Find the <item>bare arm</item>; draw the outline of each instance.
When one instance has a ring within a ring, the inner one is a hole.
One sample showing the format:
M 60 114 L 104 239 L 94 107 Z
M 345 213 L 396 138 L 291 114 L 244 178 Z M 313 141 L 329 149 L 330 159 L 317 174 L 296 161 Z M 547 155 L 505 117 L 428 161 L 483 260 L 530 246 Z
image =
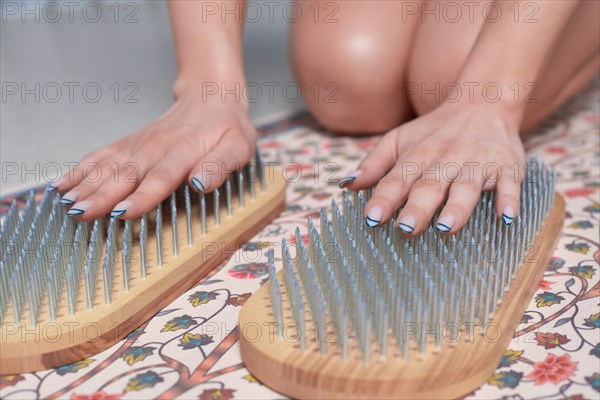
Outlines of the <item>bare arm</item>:
M 501 87 L 503 95 L 497 105 L 510 111 L 511 117 L 515 123 L 520 124 L 526 104 L 523 100 L 535 89 L 535 83 L 561 31 L 580 0 L 556 0 L 518 1 L 496 0 L 493 7 L 488 7 L 488 17 L 460 74 L 459 82 L 495 82 Z M 520 94 L 517 102 L 513 95 L 518 88 Z M 475 104 L 479 101 L 490 103 L 488 99 L 475 99 Z M 529 15 L 528 10 L 536 11 Z M 530 99 L 535 101 L 535 95 Z M 481 94 L 481 90 L 475 92 Z
M 204 81 L 210 80 L 228 83 L 245 82 L 244 76 L 242 54 L 243 16 L 245 0 L 224 2 L 204 1 L 173 0 L 168 2 L 169 6 L 178 65 L 178 76 L 174 86 L 174 94 L 177 96 L 188 88 L 197 88 Z
M 220 185 L 229 173 L 249 161 L 254 151 L 257 133 L 248 116 L 248 104 L 240 95 L 222 97 L 223 91 L 238 91 L 245 82 L 242 59 L 243 1 L 217 2 L 175 0 L 169 1 L 178 65 L 178 74 L 173 89 L 175 102 L 164 114 L 151 124 L 127 135 L 118 141 L 86 156 L 75 169 L 53 184 L 54 189 L 64 192 L 63 202 L 69 209 L 68 214 L 80 220 L 89 221 L 109 213 L 115 218 L 129 219 L 138 217 L 148 212 L 186 180 L 197 192 L 209 192 Z M 101 168 L 101 179 L 87 179 L 86 172 L 91 162 Z M 113 179 L 115 165 L 124 172 L 117 175 L 125 179 Z
M 459 74 L 457 86 L 461 88 L 473 86 L 478 87 L 467 95 L 463 91 L 460 96 L 447 95 L 449 99 L 432 111 L 389 132 L 359 166 L 354 180 L 346 186 L 354 190 L 377 184 L 377 189 L 365 209 L 368 226 L 375 226 L 388 220 L 394 211 L 406 202 L 396 221 L 399 231 L 408 236 L 417 234 L 426 228 L 437 209 L 444 205 L 435 227 L 442 233 L 455 233 L 466 223 L 483 190 L 497 190 L 496 212 L 506 225 L 513 224 L 520 207 L 520 183 L 524 177 L 525 153 L 519 134 L 528 96 L 536 87 L 536 82 L 559 35 L 577 6 L 578 1 L 564 0 L 515 1 L 495 0 L 488 9 L 489 13 Z M 525 4 L 536 9 L 535 23 L 525 19 Z M 516 19 L 515 6 L 521 11 Z

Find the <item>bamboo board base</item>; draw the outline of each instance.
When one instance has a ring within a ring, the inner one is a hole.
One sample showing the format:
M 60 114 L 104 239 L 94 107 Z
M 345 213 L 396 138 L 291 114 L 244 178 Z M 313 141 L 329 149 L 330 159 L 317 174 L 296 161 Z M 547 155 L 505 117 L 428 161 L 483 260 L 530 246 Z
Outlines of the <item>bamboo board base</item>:
M 122 339 L 196 283 L 209 272 L 230 256 L 279 214 L 285 207 L 285 182 L 282 174 L 274 173 L 268 177 L 267 191 L 261 192 L 257 187 L 255 200 L 245 195 L 245 208 L 235 207 L 232 217 L 225 216 L 225 211 L 221 207 L 221 222 L 219 226 L 209 223 L 206 236 L 200 236 L 199 222 L 194 228 L 197 239 L 190 247 L 186 241 L 186 216 L 178 215 L 177 231 L 179 236 L 179 254 L 173 257 L 171 243 L 172 228 L 170 223 L 164 223 L 163 264 L 162 268 L 156 267 L 156 252 L 154 244 L 148 248 L 147 262 L 150 267 L 146 278 L 142 279 L 139 271 L 133 271 L 130 289 L 124 293 L 119 280 L 120 276 L 116 273 L 112 304 L 103 304 L 103 287 L 98 288 L 93 310 L 87 310 L 85 296 L 80 296 L 75 316 L 70 316 L 64 298 L 55 321 L 51 321 L 47 313 L 41 317 L 35 327 L 27 322 L 13 323 L 10 314 L 2 323 L 0 331 L 0 374 L 11 374 L 35 371 L 56 367 L 83 359 L 106 349 Z M 120 271 L 120 256 L 114 271 Z
M 308 399 L 444 399 L 464 396 L 479 387 L 492 375 L 511 339 L 544 273 L 547 262 L 555 248 L 562 230 L 565 205 L 561 196 L 556 194 L 554 206 L 529 251 L 493 319 L 483 327 L 476 326 L 469 330 L 463 328 L 457 341 L 453 343 L 445 339 L 439 351 L 431 350 L 419 358 L 416 348 L 412 350 L 410 361 L 406 361 L 398 354 L 391 354 L 385 360 L 374 355 L 370 364 L 364 363 L 359 349 L 351 344 L 349 358 L 345 361 L 339 353 L 337 346 L 329 346 L 329 353 L 325 356 L 321 355 L 313 333 L 307 332 L 307 351 L 300 352 L 289 304 L 284 300 L 284 338 L 279 338 L 275 330 L 276 323 L 271 309 L 268 285 L 261 287 L 243 306 L 239 319 L 241 352 L 243 361 L 251 373 L 270 388 L 290 397 Z M 282 297 L 286 299 L 285 288 L 282 284 Z M 291 329 L 285 329 L 288 322 Z

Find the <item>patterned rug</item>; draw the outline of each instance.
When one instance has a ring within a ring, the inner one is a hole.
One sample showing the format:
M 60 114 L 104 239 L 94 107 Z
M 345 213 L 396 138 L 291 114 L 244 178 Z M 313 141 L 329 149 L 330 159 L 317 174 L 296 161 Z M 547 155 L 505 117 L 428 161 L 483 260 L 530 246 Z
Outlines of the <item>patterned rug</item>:
M 340 177 L 351 171 L 379 138 L 355 138 L 334 136 L 324 133 L 310 117 L 303 115 L 263 128 L 260 148 L 266 160 L 281 164 L 288 179 L 287 210 L 208 277 L 185 293 L 125 339 L 104 352 L 72 364 L 41 372 L 0 377 L 0 398 L 138 399 L 142 398 L 259 399 L 282 398 L 258 381 L 245 368 L 241 361 L 237 339 L 237 318 L 240 307 L 267 278 L 266 258 L 262 249 L 284 237 L 293 243 L 293 231 L 297 225 L 306 232 L 306 220 L 341 195 L 337 183 Z M 526 139 L 527 152 L 552 165 L 558 172 L 558 191 L 566 198 L 567 212 L 563 235 L 541 283 L 496 371 L 484 385 L 466 398 L 545 399 L 568 398 L 600 398 L 600 242 L 600 172 L 600 85 L 596 82 L 550 119 L 537 132 Z M 2 213 L 10 204 L 11 198 L 2 198 Z

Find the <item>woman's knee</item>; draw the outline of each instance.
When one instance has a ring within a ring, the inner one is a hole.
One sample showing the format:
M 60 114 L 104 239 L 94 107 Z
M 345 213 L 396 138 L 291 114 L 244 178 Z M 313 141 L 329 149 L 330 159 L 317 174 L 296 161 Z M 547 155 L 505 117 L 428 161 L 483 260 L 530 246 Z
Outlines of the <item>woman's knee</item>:
M 402 91 L 408 46 L 399 44 L 395 50 L 390 47 L 398 40 L 393 37 L 395 28 L 391 27 L 361 26 L 355 20 L 357 16 L 351 14 L 360 12 L 354 2 L 343 2 L 340 6 L 340 15 L 337 23 L 326 25 L 304 20 L 291 25 L 291 55 L 292 67 L 297 81 L 301 88 L 306 105 L 319 122 L 331 131 L 352 134 L 364 134 L 384 132 L 397 126 L 408 118 L 411 112 L 408 102 Z

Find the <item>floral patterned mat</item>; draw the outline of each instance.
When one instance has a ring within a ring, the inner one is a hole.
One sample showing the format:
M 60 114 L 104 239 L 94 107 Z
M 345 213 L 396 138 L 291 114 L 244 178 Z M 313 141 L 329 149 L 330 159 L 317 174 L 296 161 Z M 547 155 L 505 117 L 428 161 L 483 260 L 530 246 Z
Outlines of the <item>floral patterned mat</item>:
M 260 148 L 266 160 L 281 163 L 290 182 L 287 189 L 287 210 L 241 249 L 227 262 L 119 343 L 99 354 L 72 364 L 41 372 L 0 377 L 0 397 L 5 398 L 137 399 L 141 398 L 260 399 L 282 398 L 254 378 L 242 365 L 237 338 L 237 318 L 240 307 L 266 279 L 267 271 L 263 249 L 284 237 L 292 242 L 295 226 L 306 229 L 306 220 L 341 194 L 337 186 L 338 177 L 352 170 L 378 139 L 373 137 L 365 138 L 334 137 L 325 133 L 307 116 L 299 116 L 264 128 Z M 558 172 L 558 190 L 567 200 L 567 212 L 563 235 L 541 283 L 496 371 L 484 385 L 466 398 L 546 399 L 565 398 L 600 398 L 600 242 L 599 232 L 600 204 L 600 134 L 600 85 L 596 82 L 553 117 L 537 133 L 526 139 L 527 150 L 553 166 Z M 1 209 L 4 213 L 12 198 L 4 198 Z

